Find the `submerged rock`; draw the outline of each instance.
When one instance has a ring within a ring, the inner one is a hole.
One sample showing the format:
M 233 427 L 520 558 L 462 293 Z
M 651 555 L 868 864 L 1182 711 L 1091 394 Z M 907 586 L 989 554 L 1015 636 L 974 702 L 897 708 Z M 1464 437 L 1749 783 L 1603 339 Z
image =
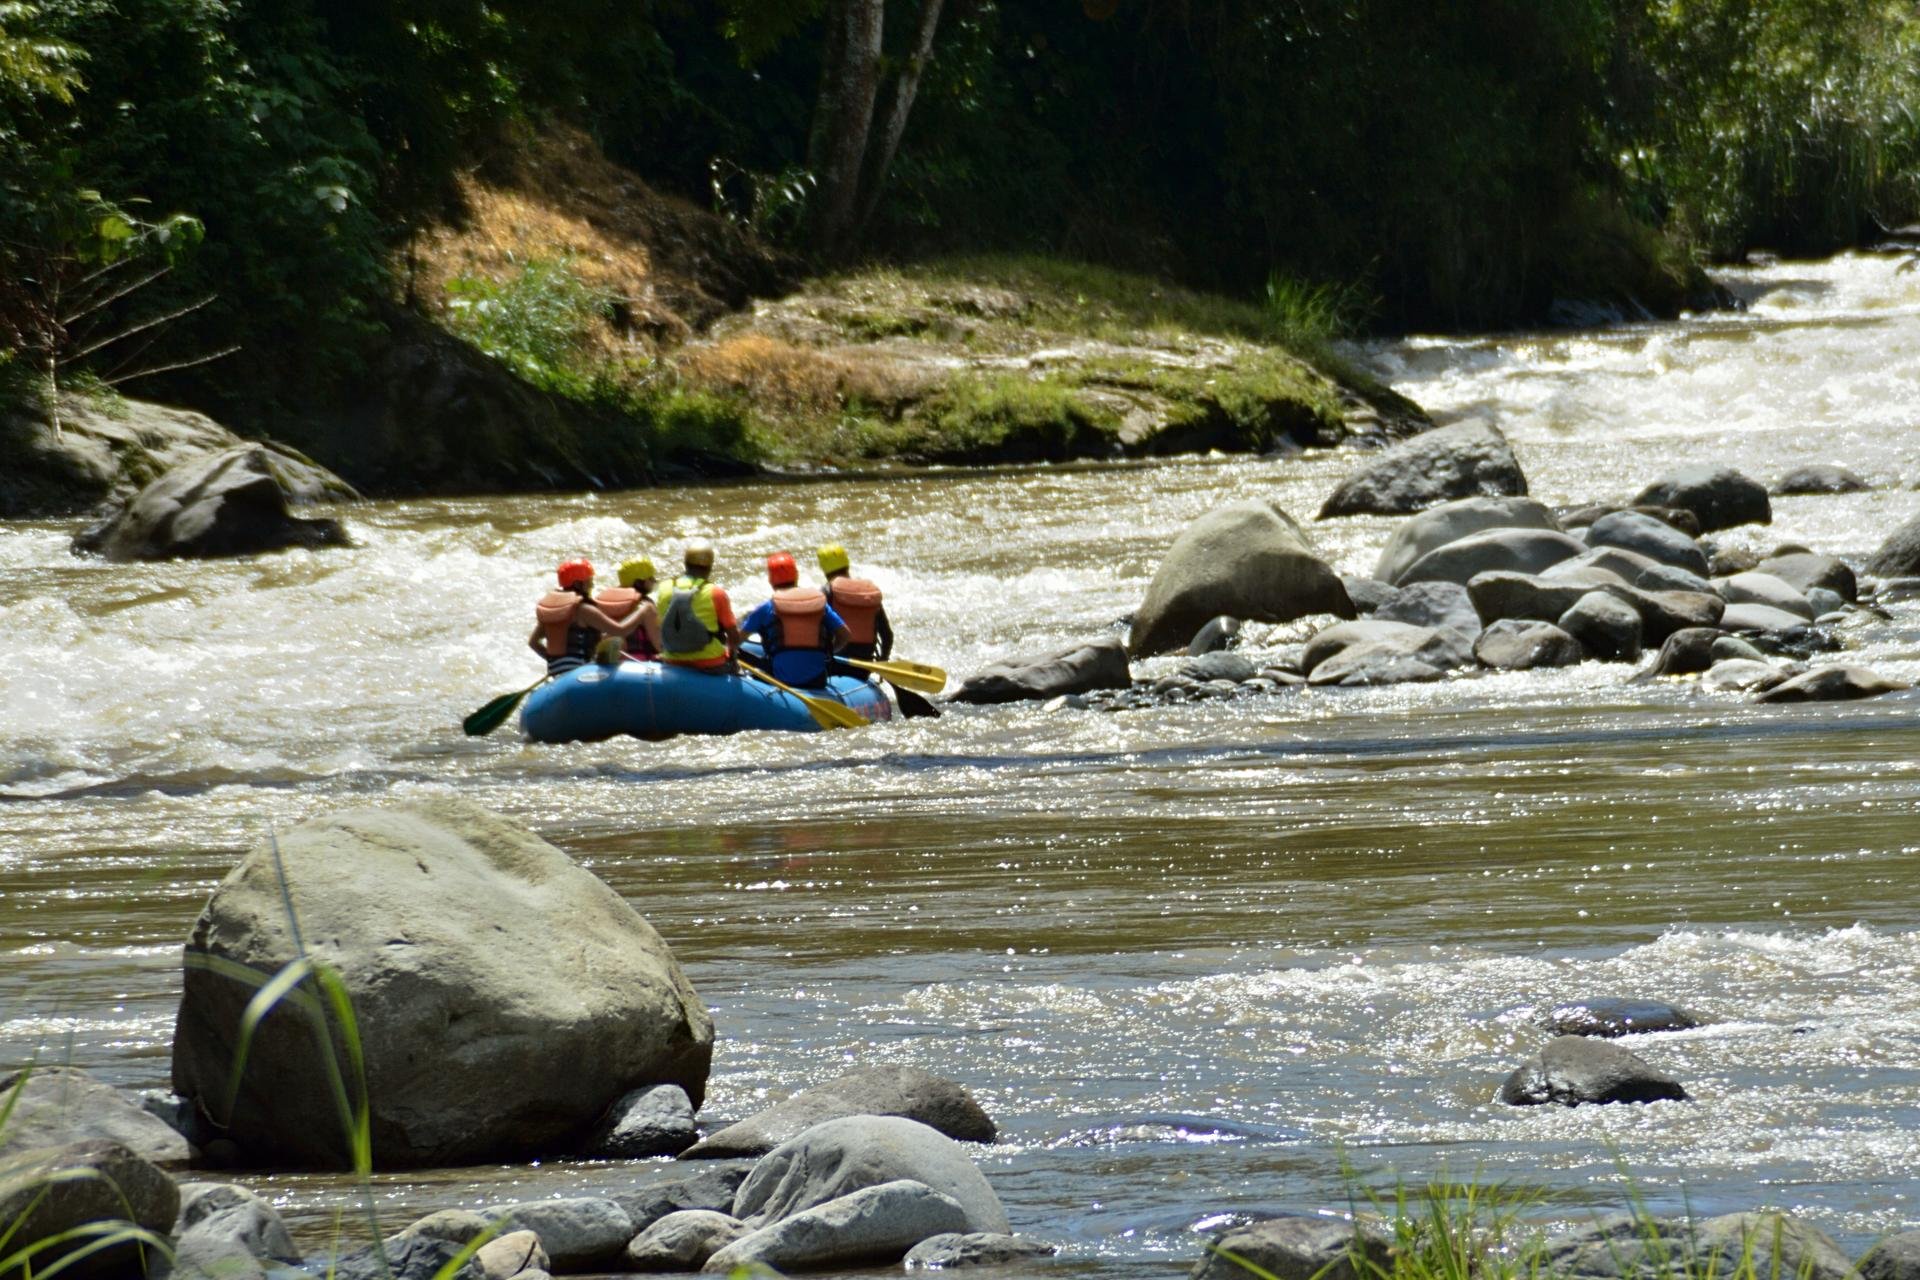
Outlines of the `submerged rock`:
M 291 514 L 288 492 L 276 475 L 273 455 L 261 445 L 247 445 L 185 461 L 139 492 L 111 518 L 75 538 L 74 550 L 97 553 L 114 562 L 241 556 L 298 547 L 312 548 L 347 545 L 345 529 L 336 519 L 302 519 Z
M 1180 675 L 1188 680 L 1201 683 L 1218 680 L 1240 683 L 1253 678 L 1257 672 L 1257 666 L 1249 659 L 1236 653 L 1214 652 L 1190 659 L 1181 666 Z
M 1489 423 L 1475 420 L 1431 430 L 1396 445 L 1362 465 L 1339 484 L 1318 513 L 1321 519 L 1356 514 L 1402 514 L 1416 512 L 1450 500 L 1476 496 L 1525 496 L 1527 481 L 1504 434 Z
M 1769 703 L 1850 700 L 1874 697 L 1910 689 L 1911 684 L 1883 676 L 1867 668 L 1849 665 L 1822 667 L 1797 675 L 1759 693 L 1756 701 Z
M 1403 573 L 1426 554 L 1446 544 L 1475 533 L 1496 529 L 1529 528 L 1561 532 L 1549 508 L 1530 498 L 1471 497 L 1441 504 L 1412 516 L 1396 525 L 1383 549 L 1373 577 L 1387 583 L 1397 583 Z
M 1771 507 L 1765 487 L 1730 467 L 1698 463 L 1674 469 L 1653 482 L 1635 498 L 1634 505 L 1677 507 L 1692 512 L 1705 533 L 1749 523 L 1771 524 Z
M 1775 496 L 1855 493 L 1867 490 L 1870 486 L 1863 478 L 1848 468 L 1835 464 L 1816 464 L 1799 465 L 1784 473 L 1773 487 L 1772 492 Z
M 1788 678 L 1771 664 L 1761 659 L 1735 657 L 1731 658 L 1718 658 L 1701 679 L 1704 687 L 1718 692 L 1751 690 L 1770 684 L 1776 684 Z
M 1041 700 L 1104 689 L 1123 689 L 1132 684 L 1126 650 L 1117 638 L 1107 637 L 1063 646 L 1037 657 L 1013 658 L 988 665 L 969 677 L 953 696 L 954 702 L 997 704 L 1026 700 Z
M 1579 642 L 1552 622 L 1505 618 L 1488 626 L 1475 643 L 1474 655 L 1483 665 L 1500 670 L 1523 670 L 1571 666 L 1583 660 L 1585 654 Z
M 1687 1093 L 1678 1082 L 1628 1050 L 1608 1042 L 1577 1035 L 1562 1035 L 1549 1042 L 1542 1051 L 1515 1070 L 1500 1087 L 1498 1100 L 1509 1105 L 1643 1103 L 1665 1100 L 1687 1100 Z
M 1162 561 L 1135 616 L 1128 647 L 1135 658 L 1168 652 L 1191 637 L 1206 621 L 1221 614 L 1274 624 L 1320 613 L 1353 618 L 1355 610 L 1338 575 L 1315 554 L 1304 530 L 1274 501 L 1247 499 L 1222 504 L 1199 518 L 1180 534 Z
M 893 1116 L 915 1121 L 957 1140 L 986 1143 L 996 1140 L 997 1126 L 963 1085 L 912 1066 L 877 1066 L 857 1069 L 791 1096 L 763 1112 L 713 1133 L 683 1154 L 683 1160 L 764 1155 L 825 1121 L 855 1116 Z
M 1378 1226 L 1336 1218 L 1291 1216 L 1263 1220 L 1226 1230 L 1209 1241 L 1207 1253 L 1190 1273 L 1191 1280 L 1247 1280 L 1255 1274 L 1242 1265 L 1242 1261 L 1280 1280 L 1362 1280 L 1392 1272 L 1392 1242 Z
M 227 1135 L 256 1160 L 337 1167 L 349 1161 L 324 1063 L 314 1050 L 314 1027 L 298 1004 L 283 1003 L 258 1024 L 230 1115 L 229 1082 L 242 1016 L 258 985 L 233 974 L 272 975 L 298 955 L 287 915 L 290 900 L 311 953 L 340 973 L 353 1004 L 372 1105 L 370 1125 L 376 1168 L 440 1165 L 556 1153 L 574 1148 L 622 1094 L 654 1083 L 677 1083 L 695 1100 L 703 1094 L 712 1050 L 712 1021 L 664 941 L 628 903 L 561 851 L 518 826 L 463 800 L 436 799 L 342 813 L 301 824 L 251 852 L 214 892 L 190 936 L 173 1057 L 174 1087 L 228 1126 Z
M 1541 1020 L 1541 1026 L 1557 1035 L 1611 1038 L 1632 1034 L 1693 1029 L 1703 1024 L 1699 1016 L 1678 1006 L 1659 1001 L 1609 997 L 1598 997 L 1556 1005 Z

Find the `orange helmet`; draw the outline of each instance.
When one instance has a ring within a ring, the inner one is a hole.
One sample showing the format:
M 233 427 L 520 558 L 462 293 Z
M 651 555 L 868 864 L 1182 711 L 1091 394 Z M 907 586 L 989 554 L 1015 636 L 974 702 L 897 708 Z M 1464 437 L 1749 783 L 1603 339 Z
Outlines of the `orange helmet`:
M 591 583 L 595 575 L 593 567 L 590 562 L 583 558 L 575 558 L 558 565 L 557 575 L 559 584 L 562 589 L 570 589 L 577 584 Z
M 770 584 L 776 587 L 791 586 L 796 584 L 798 579 L 798 570 L 794 556 L 787 552 L 779 552 L 767 557 L 767 573 Z

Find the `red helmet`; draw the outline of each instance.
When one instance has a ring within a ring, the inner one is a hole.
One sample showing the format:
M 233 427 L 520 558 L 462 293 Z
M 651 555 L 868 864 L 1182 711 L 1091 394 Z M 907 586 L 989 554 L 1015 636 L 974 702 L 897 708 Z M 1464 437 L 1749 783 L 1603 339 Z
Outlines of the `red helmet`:
M 780 552 L 767 557 L 767 572 L 769 581 L 774 587 L 791 586 L 796 584 L 798 579 L 798 570 L 794 556 L 787 552 Z
M 575 558 L 558 565 L 557 575 L 559 584 L 562 589 L 569 589 L 578 584 L 591 583 L 595 575 L 593 567 L 590 562 L 583 558 Z

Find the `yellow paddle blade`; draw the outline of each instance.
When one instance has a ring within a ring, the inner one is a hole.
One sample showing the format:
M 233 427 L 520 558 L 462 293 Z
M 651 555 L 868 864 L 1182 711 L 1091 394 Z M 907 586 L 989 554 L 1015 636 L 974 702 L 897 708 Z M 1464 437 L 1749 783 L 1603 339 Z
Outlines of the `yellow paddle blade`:
M 874 672 L 898 686 L 924 693 L 936 694 L 943 691 L 947 682 L 947 672 L 936 666 L 900 660 L 873 661 L 848 658 L 838 659 L 852 667 Z
M 866 727 L 868 721 L 857 712 L 837 702 L 810 696 L 780 681 L 764 671 L 742 662 L 738 668 L 743 672 L 799 699 L 819 725 L 826 729 Z

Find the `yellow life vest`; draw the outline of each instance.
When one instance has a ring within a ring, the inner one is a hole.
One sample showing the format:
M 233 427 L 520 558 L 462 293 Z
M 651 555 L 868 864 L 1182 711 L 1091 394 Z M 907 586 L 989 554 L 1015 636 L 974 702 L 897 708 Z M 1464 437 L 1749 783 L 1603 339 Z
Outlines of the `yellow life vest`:
M 726 655 L 727 649 L 712 595 L 713 587 L 708 580 L 682 577 L 674 581 L 660 602 L 662 641 L 661 659 L 671 662 L 708 662 Z

